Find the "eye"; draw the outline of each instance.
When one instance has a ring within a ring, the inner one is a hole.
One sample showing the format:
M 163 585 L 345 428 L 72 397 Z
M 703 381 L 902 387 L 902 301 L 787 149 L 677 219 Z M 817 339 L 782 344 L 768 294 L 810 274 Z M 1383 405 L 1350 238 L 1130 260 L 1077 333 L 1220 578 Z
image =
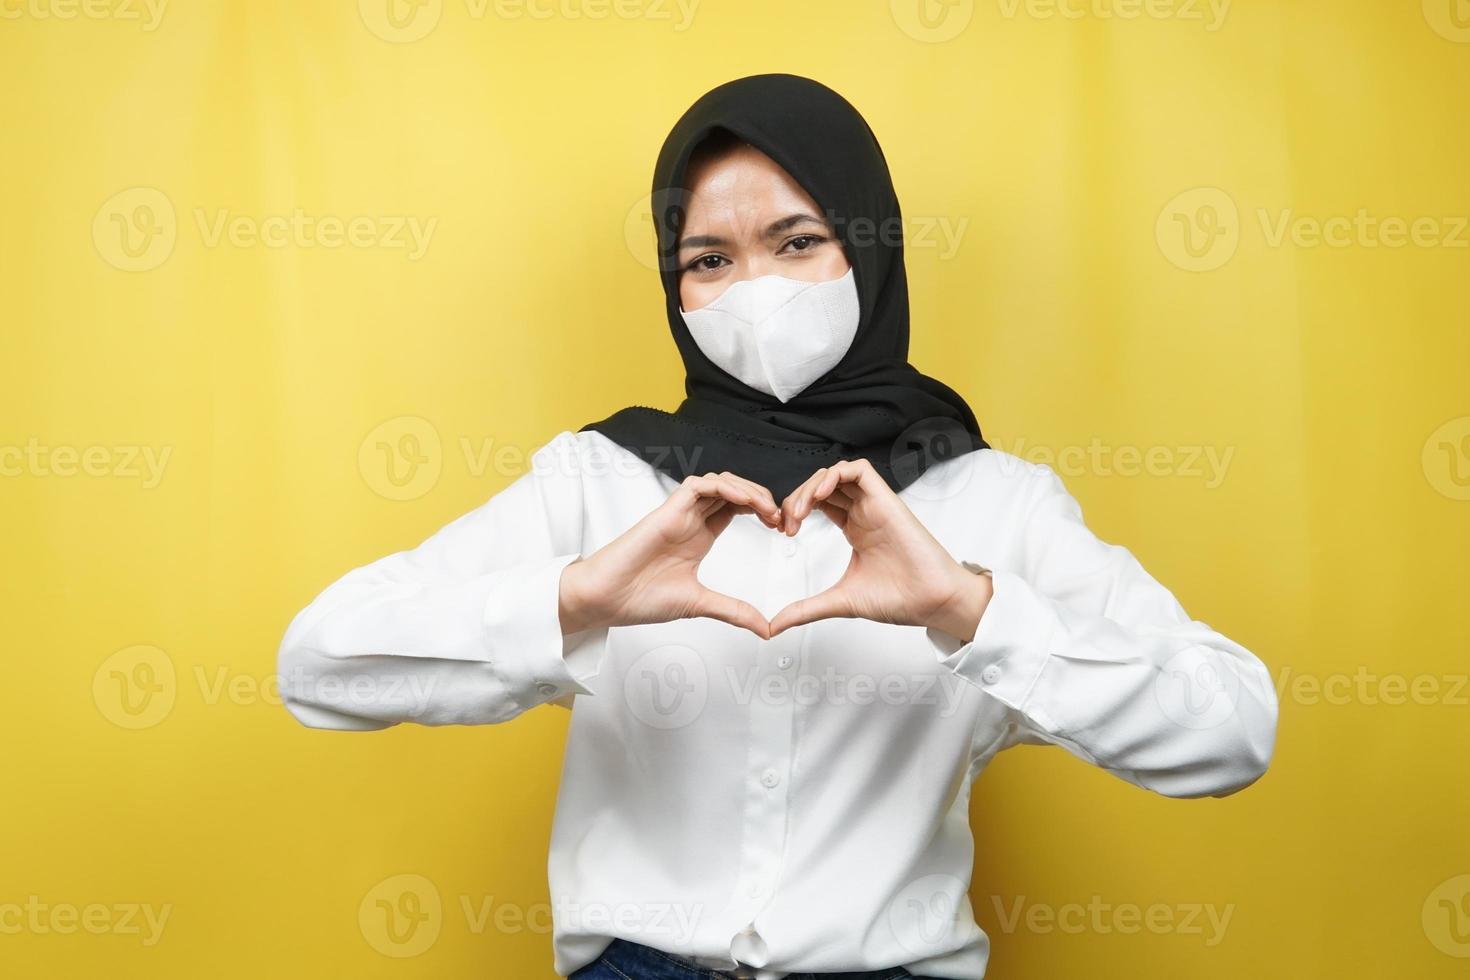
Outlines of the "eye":
M 789 239 L 783 246 L 783 251 L 803 252 L 812 250 L 829 240 L 824 237 L 811 234 L 804 234 Z
M 694 259 L 685 266 L 686 271 L 692 271 L 697 273 L 717 271 L 729 262 L 726 258 L 716 253 L 707 253 Z

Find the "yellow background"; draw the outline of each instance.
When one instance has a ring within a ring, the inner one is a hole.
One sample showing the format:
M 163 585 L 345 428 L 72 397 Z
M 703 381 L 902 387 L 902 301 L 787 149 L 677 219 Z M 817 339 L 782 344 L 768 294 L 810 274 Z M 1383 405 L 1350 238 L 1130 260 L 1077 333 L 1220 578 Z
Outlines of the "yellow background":
M 975 909 L 993 939 L 992 978 L 1457 977 L 1470 965 L 1465 560 L 1470 541 L 1470 248 L 1469 9 L 1462 0 L 1238 2 L 1223 15 L 1198 0 L 934 3 L 922 20 L 915 2 L 700 2 L 688 18 L 672 0 L 541 0 L 531 6 L 445 0 L 387 15 L 386 0 L 177 2 L 154 23 L 140 0 L 80 8 L 65 0 L 0 1 L 0 568 L 6 641 L 0 724 L 8 751 L 0 819 L 0 974 L 9 977 L 551 977 L 545 856 L 568 715 L 549 706 L 502 726 L 333 735 L 299 727 L 272 689 L 277 644 L 290 617 L 345 570 L 416 542 L 506 485 L 545 440 L 633 401 L 673 407 L 682 389 L 639 209 L 661 138 L 690 101 L 722 80 L 772 69 L 811 75 L 845 93 L 880 134 L 909 220 L 915 363 L 963 392 L 995 447 L 1056 466 L 1100 537 L 1127 545 L 1191 612 L 1259 653 L 1283 692 L 1277 756 L 1266 778 L 1235 798 L 1186 802 L 1154 797 L 1053 749 L 1005 754 L 977 785 Z M 414 941 L 398 947 L 375 923 L 377 899 L 408 887 L 441 901 Z M 1310 222 L 1359 215 L 1421 223 L 1419 239 L 1393 248 L 1362 227 L 1314 245 Z M 1020 899 L 1024 910 L 1103 906 L 1101 926 L 1001 925 Z M 1157 905 L 1177 926 L 1129 933 L 1116 910 Z M 423 255 L 393 244 L 396 218 L 434 225 Z M 249 234 L 298 211 L 316 228 L 262 244 Z M 161 937 L 125 920 L 128 905 L 169 910 Z M 1231 915 L 1223 938 L 1183 919 L 1192 905 Z M 320 219 L 364 219 L 356 244 L 336 244 Z M 377 443 L 416 452 L 394 472 Z

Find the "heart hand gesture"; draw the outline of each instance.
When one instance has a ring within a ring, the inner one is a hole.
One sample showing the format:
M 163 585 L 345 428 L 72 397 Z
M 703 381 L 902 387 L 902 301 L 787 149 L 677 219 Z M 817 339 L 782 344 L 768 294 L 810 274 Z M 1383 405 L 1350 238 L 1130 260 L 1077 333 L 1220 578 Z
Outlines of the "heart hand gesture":
M 771 622 L 770 636 L 795 626 L 830 617 L 857 617 L 885 623 L 931 627 L 967 642 L 972 639 L 991 593 L 989 577 L 971 573 L 947 553 L 865 458 L 820 469 L 788 496 L 781 506 L 781 530 L 793 535 L 813 509 L 819 509 L 841 529 L 854 551 L 843 577 L 826 592 L 788 604 Z
M 773 530 L 780 527 L 780 514 L 769 489 L 729 473 L 687 477 L 666 501 L 617 538 L 589 556 L 567 565 L 561 575 L 559 611 L 564 634 L 596 627 L 666 622 L 683 618 L 708 617 L 750 630 L 764 639 L 770 636 L 770 625 L 764 615 L 748 603 L 709 589 L 697 580 L 697 567 L 736 514 L 755 513 Z

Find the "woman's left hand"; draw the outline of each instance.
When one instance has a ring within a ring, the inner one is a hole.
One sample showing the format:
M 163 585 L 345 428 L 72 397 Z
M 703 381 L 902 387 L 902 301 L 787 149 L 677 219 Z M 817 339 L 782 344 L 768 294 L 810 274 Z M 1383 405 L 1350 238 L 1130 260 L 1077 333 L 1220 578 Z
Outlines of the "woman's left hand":
M 966 642 L 972 639 L 990 596 L 990 577 L 971 573 L 947 553 L 866 459 L 841 462 L 819 470 L 786 498 L 781 507 L 782 531 L 792 536 L 813 509 L 819 509 L 842 530 L 854 552 L 842 579 L 822 593 L 789 604 L 771 622 L 772 637 L 789 628 L 825 618 L 856 617 L 891 624 L 932 627 Z

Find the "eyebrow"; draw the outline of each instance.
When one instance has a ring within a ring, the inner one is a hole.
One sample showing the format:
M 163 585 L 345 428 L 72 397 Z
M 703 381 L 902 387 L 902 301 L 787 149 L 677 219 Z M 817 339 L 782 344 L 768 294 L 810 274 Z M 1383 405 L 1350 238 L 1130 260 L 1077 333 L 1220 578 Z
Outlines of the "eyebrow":
M 775 237 L 799 225 L 811 223 L 826 228 L 826 222 L 810 214 L 804 213 L 796 213 L 771 223 L 765 229 L 761 237 L 769 239 Z M 681 238 L 678 244 L 678 251 L 694 248 L 717 247 L 729 245 L 730 241 L 724 237 L 711 235 L 697 235 Z

